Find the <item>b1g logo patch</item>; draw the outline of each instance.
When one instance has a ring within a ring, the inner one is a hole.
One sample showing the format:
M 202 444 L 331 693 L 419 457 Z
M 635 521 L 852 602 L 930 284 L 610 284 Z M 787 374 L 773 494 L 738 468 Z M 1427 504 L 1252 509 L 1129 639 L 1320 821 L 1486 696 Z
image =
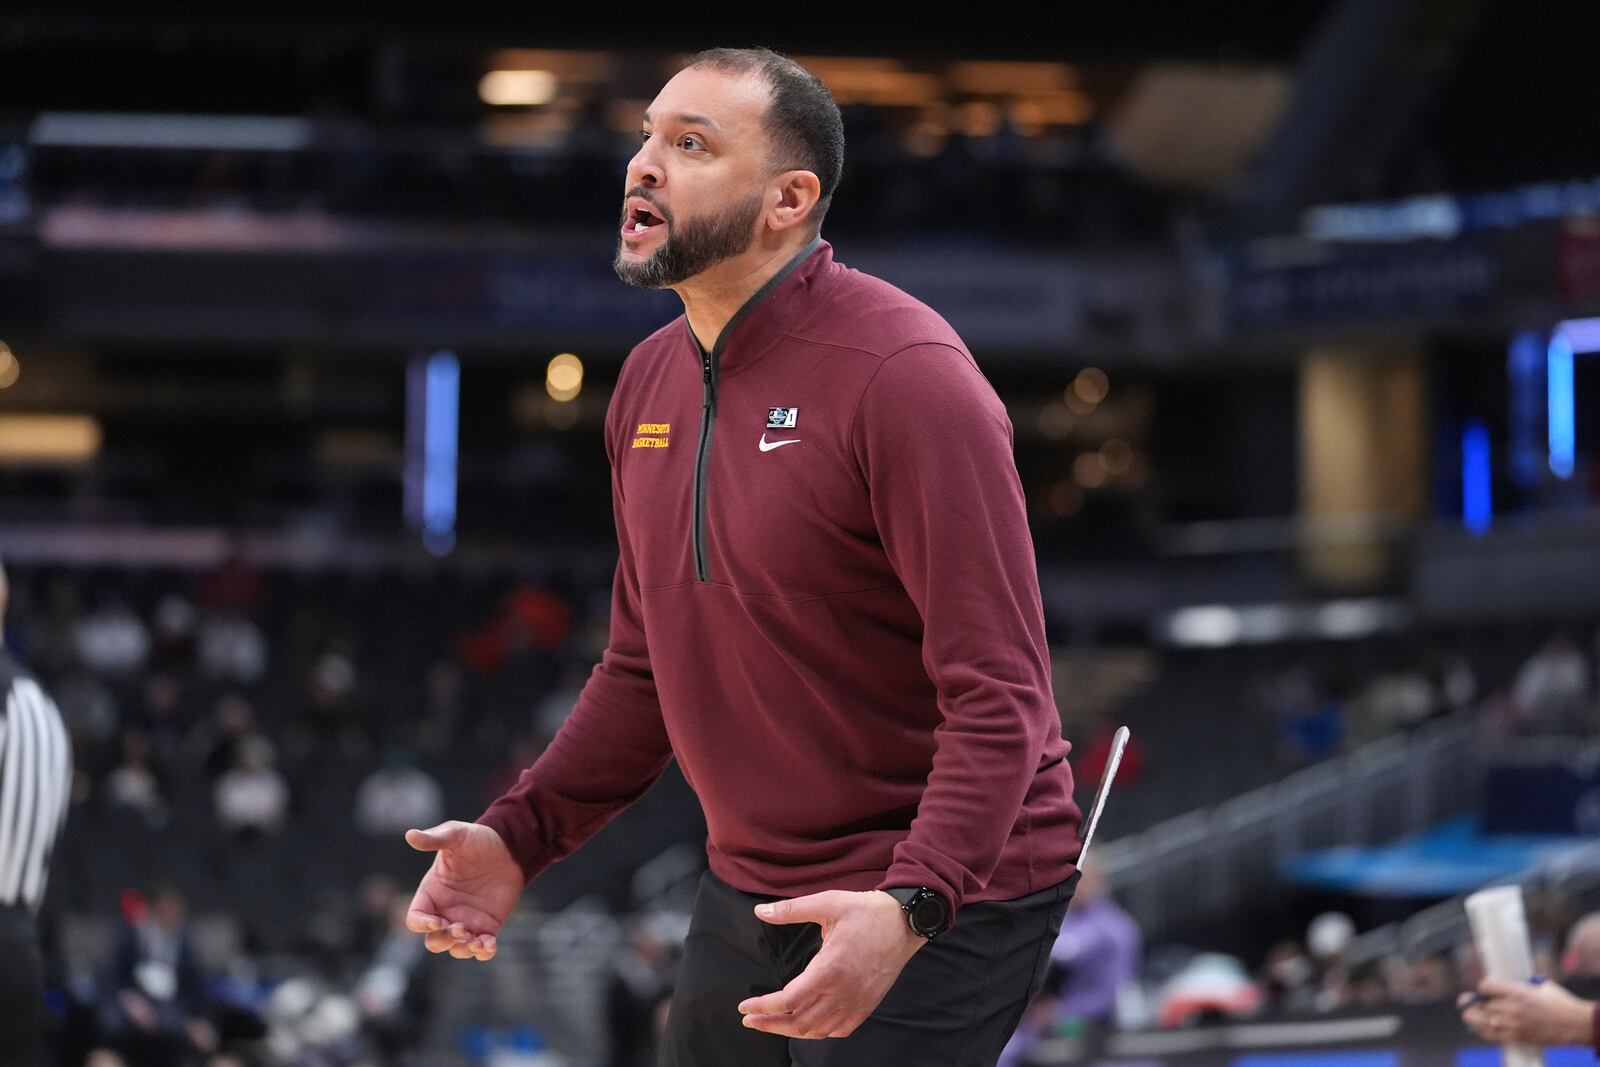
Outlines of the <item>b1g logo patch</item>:
M 773 429 L 791 429 L 797 426 L 798 407 L 773 407 L 768 409 L 766 428 Z

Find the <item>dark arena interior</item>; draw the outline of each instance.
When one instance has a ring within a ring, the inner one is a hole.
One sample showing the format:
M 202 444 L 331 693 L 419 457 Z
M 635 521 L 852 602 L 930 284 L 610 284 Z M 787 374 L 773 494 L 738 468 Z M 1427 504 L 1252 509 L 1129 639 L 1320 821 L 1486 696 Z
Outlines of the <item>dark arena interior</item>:
M 1042 602 L 1051 692 L 1083 811 L 1123 723 L 1133 732 L 1074 901 L 1000 1062 L 1007 1067 L 1468 1067 L 1502 1063 L 1502 1049 L 1464 1024 L 1455 1002 L 1491 969 L 1463 902 L 1485 886 L 1520 886 L 1533 970 L 1582 998 L 1600 993 L 1600 329 L 1600 5 L 1576 0 L 1336 0 L 1055 5 L 1046 17 L 977 10 L 629 10 L 273 4 L 211 11 L 59 2 L 0 6 L 0 530 L 5 646 L 56 705 L 72 747 L 65 816 L 33 923 L 42 955 L 43 1043 L 42 1067 L 654 1067 L 714 829 L 677 763 L 591 841 L 532 880 L 486 963 L 429 953 L 406 913 L 429 862 L 405 831 L 476 818 L 556 741 L 611 640 L 619 555 L 606 413 L 627 355 L 688 301 L 619 282 L 617 221 L 651 102 L 693 52 L 758 44 L 792 57 L 826 84 L 844 119 L 845 169 L 821 232 L 840 262 L 895 285 L 949 321 L 1005 407 Z M 0 753 L 0 906 L 11 838 L 36 778 L 18 734 Z M 693 463 L 699 408 L 635 437 Z M 761 452 L 817 423 L 773 406 Z M 1588 1038 L 1550 1043 L 1549 1066 L 1596 1062 Z M 704 538 L 682 522 L 684 566 Z M 709 656 L 732 634 L 696 633 Z

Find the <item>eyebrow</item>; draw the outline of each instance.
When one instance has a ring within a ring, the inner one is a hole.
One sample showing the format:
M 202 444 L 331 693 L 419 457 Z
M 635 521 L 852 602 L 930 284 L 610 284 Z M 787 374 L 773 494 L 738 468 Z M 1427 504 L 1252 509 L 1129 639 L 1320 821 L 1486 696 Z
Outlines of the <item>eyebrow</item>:
M 680 113 L 674 117 L 681 125 L 700 125 L 716 130 L 720 129 L 717 123 L 703 115 L 688 113 Z M 651 122 L 652 118 L 648 109 L 643 116 L 644 122 Z

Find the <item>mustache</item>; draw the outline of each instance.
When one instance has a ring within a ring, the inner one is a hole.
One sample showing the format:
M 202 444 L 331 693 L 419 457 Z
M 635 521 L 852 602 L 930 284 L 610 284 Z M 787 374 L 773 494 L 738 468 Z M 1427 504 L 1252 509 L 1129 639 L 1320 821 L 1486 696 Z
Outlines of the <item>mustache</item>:
M 659 203 L 648 189 L 642 186 L 638 186 L 627 190 L 624 195 L 624 206 L 622 210 L 622 217 L 626 219 L 628 212 L 626 201 L 631 198 L 639 198 L 649 203 L 654 210 L 654 213 L 664 220 L 669 226 L 674 222 L 669 210 Z

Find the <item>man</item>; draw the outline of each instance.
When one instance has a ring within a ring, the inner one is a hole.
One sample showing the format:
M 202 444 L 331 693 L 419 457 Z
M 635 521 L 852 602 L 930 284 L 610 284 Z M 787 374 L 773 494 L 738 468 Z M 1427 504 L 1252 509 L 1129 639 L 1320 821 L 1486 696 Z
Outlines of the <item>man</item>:
M 953 330 L 932 311 L 889 285 L 839 265 L 817 233 L 842 171 L 843 134 L 837 106 L 816 77 L 785 58 L 761 49 L 701 52 L 664 87 L 644 116 L 641 147 L 629 165 L 616 272 L 632 285 L 674 288 L 686 312 L 635 348 L 622 371 L 607 417 L 619 549 L 609 645 L 566 723 L 537 762 L 477 821 L 408 832 L 413 847 L 437 854 L 414 899 L 409 922 L 433 951 L 486 960 L 524 885 L 639 797 L 675 756 L 707 813 L 709 872 L 701 885 L 669 1016 L 662 1063 L 683 1067 L 993 1064 L 1040 982 L 1073 885 L 1079 816 L 1052 695 L 1037 578 L 1006 411 Z
M 65 819 L 70 793 L 72 762 L 69 740 L 56 707 L 35 680 L 5 651 L 3 626 L 8 589 L 4 570 L 0 567 L 0 961 L 0 1006 L 0 1067 L 32 1067 L 43 1062 L 44 967 L 34 922 L 46 888 L 50 855 Z
M 105 1033 L 129 1067 L 157 1067 L 190 1062 L 196 1054 L 214 1053 L 218 1044 L 218 1032 L 206 1017 L 208 1010 L 205 982 L 193 949 L 186 900 L 174 886 L 157 886 L 147 897 L 127 902 L 102 987 L 108 992 L 101 1011 Z

